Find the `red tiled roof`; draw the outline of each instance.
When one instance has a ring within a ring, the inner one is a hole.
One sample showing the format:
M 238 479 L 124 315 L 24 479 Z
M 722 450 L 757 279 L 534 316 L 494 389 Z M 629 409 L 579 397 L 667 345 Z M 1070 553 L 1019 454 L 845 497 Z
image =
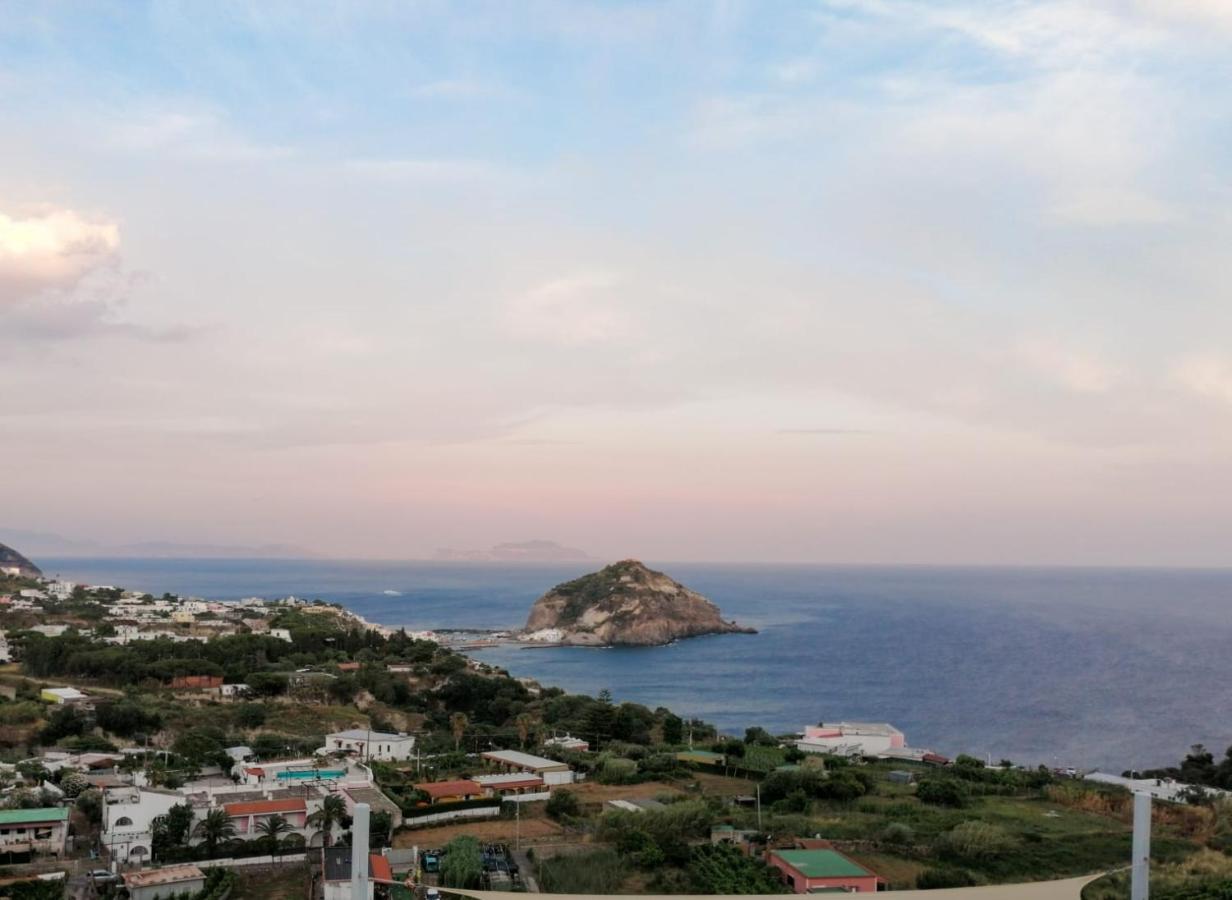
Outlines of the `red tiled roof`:
M 259 767 L 247 767 L 243 770 L 248 774 L 253 775 L 260 777 L 264 777 L 265 773 L 264 769 Z
M 388 858 L 379 854 L 370 854 L 369 864 L 371 878 L 388 881 L 393 881 L 393 874 L 390 862 Z
M 356 662 L 344 662 L 338 664 L 337 667 L 340 671 L 348 672 L 353 671 L 358 671 L 360 668 L 360 663 Z
M 441 797 L 481 794 L 484 788 L 472 780 L 454 780 L 449 781 L 422 783 L 414 785 L 416 789 L 423 791 L 435 800 Z
M 224 807 L 229 817 L 239 817 L 253 815 L 267 815 L 277 813 L 300 812 L 306 811 L 306 805 L 303 798 L 291 798 L 290 799 L 270 800 L 226 804 Z

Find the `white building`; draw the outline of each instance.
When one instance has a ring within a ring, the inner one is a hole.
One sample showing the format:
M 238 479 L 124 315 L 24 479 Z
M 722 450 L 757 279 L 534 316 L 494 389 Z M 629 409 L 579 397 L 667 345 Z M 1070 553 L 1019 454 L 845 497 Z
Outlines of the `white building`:
M 558 736 L 546 739 L 543 742 L 544 747 L 583 752 L 588 751 L 589 747 L 588 741 L 566 734 L 565 736 Z
M 106 789 L 104 796 L 103 833 L 100 842 L 108 847 L 113 858 L 120 862 L 147 863 L 151 857 L 153 820 L 169 811 L 172 806 L 185 802 L 185 797 L 175 791 L 124 786 Z
M 56 687 L 52 688 L 43 688 L 40 692 L 40 700 L 58 705 L 65 705 L 83 702 L 89 698 L 85 693 L 73 687 Z
M 292 642 L 292 637 L 289 629 L 281 628 L 271 628 L 268 632 L 270 636 L 281 639 L 287 642 Z
M 125 874 L 124 881 L 130 900 L 158 900 L 164 898 L 196 895 L 204 889 L 206 878 L 205 874 L 198 866 L 190 864 L 181 864 Z
M 351 729 L 344 731 L 327 734 L 324 747 L 318 752 L 327 753 L 341 753 L 354 754 L 362 760 L 397 761 L 411 759 L 414 751 L 414 737 L 405 733 L 394 734 L 361 729 Z
M 548 785 L 570 784 L 575 780 L 575 774 L 566 763 L 537 756 L 514 750 L 498 750 L 483 753 L 482 756 L 486 763 L 506 772 L 520 772 L 539 776 Z
M 68 625 L 58 624 L 42 624 L 31 626 L 30 630 L 52 638 L 62 636 L 68 629 Z
M 894 726 L 884 723 L 838 722 L 834 723 L 824 723 L 806 728 L 800 740 L 796 741 L 796 746 L 800 751 L 844 756 L 874 756 L 893 750 L 902 750 L 905 746 L 905 735 Z
M 4 631 L 0 630 L 0 663 L 8 663 L 12 659 L 7 637 Z

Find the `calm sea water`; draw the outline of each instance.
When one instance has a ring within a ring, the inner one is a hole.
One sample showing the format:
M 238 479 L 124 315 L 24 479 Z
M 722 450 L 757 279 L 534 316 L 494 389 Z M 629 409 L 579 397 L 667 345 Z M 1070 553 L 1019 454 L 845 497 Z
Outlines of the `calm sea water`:
M 1039 763 L 1102 767 L 1113 770 L 1174 762 L 1198 740 L 1220 751 L 1232 742 L 1232 571 L 754 566 L 660 564 L 668 573 L 714 600 L 728 616 L 761 629 L 758 635 L 707 636 L 656 649 L 501 648 L 477 652 L 483 660 L 570 690 L 591 693 L 607 687 L 615 697 L 705 718 L 732 732 L 757 723 L 777 732 L 841 718 L 890 721 L 905 731 L 912 745 Z M 533 599 L 554 585 L 594 566 L 238 560 L 41 559 L 44 569 L 74 580 L 223 599 L 294 594 L 340 602 L 374 622 L 412 628 L 500 628 L 521 626 Z

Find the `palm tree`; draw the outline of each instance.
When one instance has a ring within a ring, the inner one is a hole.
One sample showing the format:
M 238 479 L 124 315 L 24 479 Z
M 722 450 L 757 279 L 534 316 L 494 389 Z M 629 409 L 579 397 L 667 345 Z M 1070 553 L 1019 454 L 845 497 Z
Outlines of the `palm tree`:
M 308 823 L 321 829 L 323 833 L 323 843 L 325 847 L 329 847 L 331 843 L 333 826 L 341 822 L 346 815 L 346 808 L 344 800 L 338 795 L 332 794 L 325 797 L 320 808 L 307 818 Z
M 282 835 L 293 830 L 293 826 L 281 814 L 275 814 L 256 824 L 255 830 L 262 835 L 262 839 L 267 841 L 271 847 L 271 854 L 280 858 L 279 847 L 279 840 Z
M 455 744 L 455 750 L 459 749 L 461 741 L 469 724 L 469 720 L 465 714 L 460 712 L 455 712 L 450 717 L 450 727 Z
M 236 828 L 224 808 L 219 807 L 210 810 L 206 815 L 193 829 L 193 835 L 201 838 L 206 845 L 209 858 L 214 858 L 218 844 L 225 840 L 229 840 L 236 836 Z
M 535 723 L 533 716 L 527 713 L 521 713 L 515 717 L 515 723 L 517 730 L 521 747 L 525 749 L 527 741 Z

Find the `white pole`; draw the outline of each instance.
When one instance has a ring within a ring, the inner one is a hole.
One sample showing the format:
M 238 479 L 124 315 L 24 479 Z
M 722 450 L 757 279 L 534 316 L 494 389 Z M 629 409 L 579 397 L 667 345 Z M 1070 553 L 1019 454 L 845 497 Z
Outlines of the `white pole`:
M 1134 793 L 1131 900 L 1149 900 L 1149 875 L 1152 796 L 1147 792 Z
M 353 813 L 352 836 L 352 859 L 351 866 L 352 900 L 368 900 L 369 817 L 370 807 L 368 803 L 356 803 Z

